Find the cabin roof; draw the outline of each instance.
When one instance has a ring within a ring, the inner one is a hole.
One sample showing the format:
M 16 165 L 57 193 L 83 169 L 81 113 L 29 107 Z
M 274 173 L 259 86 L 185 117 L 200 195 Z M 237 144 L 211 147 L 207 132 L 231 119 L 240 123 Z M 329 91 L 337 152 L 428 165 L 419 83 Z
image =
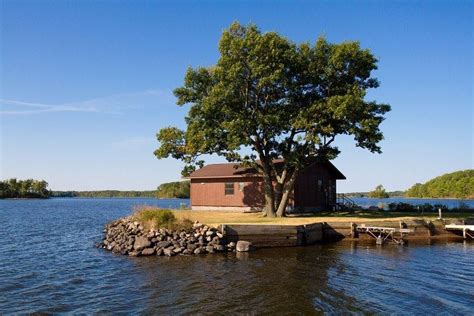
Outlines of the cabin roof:
M 216 164 L 209 164 L 193 172 L 186 178 L 193 179 L 203 179 L 226 178 L 253 177 L 261 177 L 256 168 L 250 167 L 244 167 L 239 164 L 241 163 L 220 163 Z M 333 174 L 336 179 L 347 179 L 331 162 L 327 161 L 328 162 L 316 162 L 316 164 L 327 167 Z M 280 158 L 277 162 L 278 163 L 284 162 Z

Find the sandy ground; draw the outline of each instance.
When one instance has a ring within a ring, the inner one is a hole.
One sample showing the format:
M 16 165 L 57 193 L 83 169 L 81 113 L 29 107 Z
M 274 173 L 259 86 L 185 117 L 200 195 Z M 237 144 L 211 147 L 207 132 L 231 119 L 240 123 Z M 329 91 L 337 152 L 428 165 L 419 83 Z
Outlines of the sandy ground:
M 174 211 L 174 213 L 178 219 L 182 219 L 186 218 L 195 221 L 215 226 L 221 224 L 261 224 L 292 225 L 297 225 L 322 222 L 360 222 L 362 219 L 364 222 L 389 221 L 395 221 L 415 219 L 420 219 L 423 217 L 403 216 L 400 217 L 370 216 L 359 215 L 355 216 L 350 216 L 350 214 L 341 214 L 341 216 L 318 216 L 314 215 L 308 216 L 289 217 L 279 218 L 272 218 L 264 217 L 259 213 L 247 213 L 223 211 L 202 211 L 180 210 L 178 211 Z M 428 216 L 422 218 L 431 219 L 437 218 L 436 216 Z

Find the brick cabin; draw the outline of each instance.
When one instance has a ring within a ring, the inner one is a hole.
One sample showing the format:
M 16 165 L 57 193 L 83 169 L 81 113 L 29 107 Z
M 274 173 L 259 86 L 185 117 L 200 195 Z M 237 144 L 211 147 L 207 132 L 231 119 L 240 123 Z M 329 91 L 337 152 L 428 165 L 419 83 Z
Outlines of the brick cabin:
M 264 206 L 263 179 L 256 169 L 239 167 L 239 163 L 225 163 L 221 164 L 209 164 L 200 169 L 193 172 L 189 177 L 191 184 L 190 202 L 192 210 L 221 210 L 249 212 L 262 210 Z M 336 206 L 336 180 L 347 179 L 331 162 L 316 162 L 300 172 L 296 181 L 293 193 L 290 199 L 288 208 L 294 212 L 328 210 L 333 210 Z

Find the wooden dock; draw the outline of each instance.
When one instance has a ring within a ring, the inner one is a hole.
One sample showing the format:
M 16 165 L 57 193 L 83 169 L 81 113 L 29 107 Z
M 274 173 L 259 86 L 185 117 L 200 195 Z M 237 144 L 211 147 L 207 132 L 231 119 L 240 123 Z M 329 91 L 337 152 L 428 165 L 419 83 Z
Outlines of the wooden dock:
M 378 227 L 380 226 L 367 226 L 363 225 L 356 227 L 358 233 L 359 232 L 366 233 L 370 236 L 376 239 L 376 243 L 382 245 L 385 241 L 390 241 L 396 244 L 402 245 L 404 242 L 403 238 L 409 233 L 413 232 L 413 230 L 406 228 Z
M 463 238 L 465 239 L 469 238 L 474 239 L 474 225 L 464 225 L 456 224 L 452 224 L 450 225 L 445 225 L 445 229 L 448 231 L 453 231 L 462 232 Z
M 222 234 L 226 236 L 228 242 L 241 240 L 250 241 L 256 248 L 269 247 L 282 247 L 311 245 L 320 242 L 331 242 L 343 240 L 350 241 L 375 241 L 378 245 L 387 242 L 392 242 L 396 244 L 403 244 L 410 240 L 451 239 L 473 239 L 474 233 L 474 225 L 463 225 L 439 220 L 435 221 L 427 221 L 422 219 L 396 220 L 388 220 L 372 221 L 366 225 L 362 221 L 354 222 L 317 222 L 308 224 L 294 225 L 248 224 L 222 224 L 218 226 Z

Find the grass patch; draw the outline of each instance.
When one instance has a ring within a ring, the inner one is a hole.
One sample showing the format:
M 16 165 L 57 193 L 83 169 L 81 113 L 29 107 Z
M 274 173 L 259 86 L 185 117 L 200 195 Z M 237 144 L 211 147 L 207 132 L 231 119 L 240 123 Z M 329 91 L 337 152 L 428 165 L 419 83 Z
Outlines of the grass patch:
M 133 216 L 134 220 L 139 221 L 147 230 L 154 229 L 165 228 L 175 230 L 191 230 L 193 223 L 189 218 L 181 217 L 178 219 L 173 211 L 166 209 L 161 209 L 153 207 L 147 206 L 139 206 L 134 208 L 134 212 Z
M 173 210 L 174 215 L 178 220 L 186 218 L 192 221 L 198 221 L 204 224 L 215 226 L 222 224 L 256 224 L 297 225 L 321 222 L 359 222 L 362 220 L 365 222 L 375 222 L 384 219 L 396 221 L 397 220 L 422 219 L 431 220 L 435 220 L 439 214 L 436 213 L 426 214 L 402 212 L 395 212 L 367 210 L 352 212 L 337 212 L 331 211 L 305 215 L 290 216 L 282 218 L 270 218 L 262 216 L 261 213 L 249 213 L 222 211 L 202 211 L 180 210 Z M 461 219 L 473 217 L 473 212 L 443 212 L 443 218 L 448 219 Z

